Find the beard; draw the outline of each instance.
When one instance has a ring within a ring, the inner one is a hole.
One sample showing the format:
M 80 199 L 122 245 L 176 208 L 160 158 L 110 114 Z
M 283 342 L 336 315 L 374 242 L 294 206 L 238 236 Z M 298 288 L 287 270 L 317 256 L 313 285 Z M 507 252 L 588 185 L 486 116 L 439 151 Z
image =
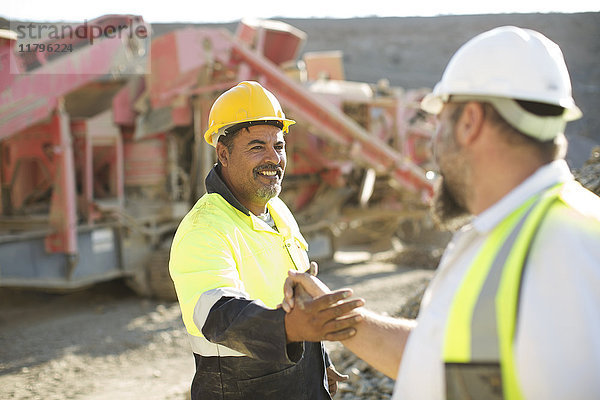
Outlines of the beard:
M 278 196 L 281 191 L 281 184 L 282 183 L 278 182 L 267 186 L 263 186 L 258 189 L 256 195 L 259 198 L 267 201 L 273 198 Z
M 253 172 L 255 179 L 258 179 L 258 175 L 260 171 L 266 170 L 275 171 L 279 174 L 279 179 L 266 185 L 262 185 L 257 189 L 256 193 L 256 197 L 261 200 L 268 201 L 273 198 L 278 196 L 282 189 L 281 182 L 283 178 L 284 172 L 282 165 L 266 164 L 255 168 Z
M 439 229 L 447 231 L 456 231 L 469 222 L 471 215 L 467 207 L 467 200 L 470 194 L 468 182 L 470 181 L 470 170 L 463 150 L 456 141 L 453 127 L 448 126 L 438 132 L 439 138 L 438 142 L 434 143 L 434 155 L 441 177 L 436 183 L 430 209 L 433 221 Z
M 439 229 L 447 231 L 456 231 L 469 222 L 471 215 L 464 205 L 462 201 L 458 200 L 454 190 L 449 185 L 446 178 L 442 177 L 437 183 L 431 205 L 431 213 L 434 222 Z

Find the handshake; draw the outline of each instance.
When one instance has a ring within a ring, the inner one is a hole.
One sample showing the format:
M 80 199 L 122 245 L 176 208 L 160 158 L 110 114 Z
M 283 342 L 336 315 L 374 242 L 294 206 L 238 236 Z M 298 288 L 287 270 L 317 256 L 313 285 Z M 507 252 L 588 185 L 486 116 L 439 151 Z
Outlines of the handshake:
M 315 342 L 324 340 L 335 341 L 341 341 L 353 337 L 356 333 L 356 325 L 362 321 L 363 317 L 360 309 L 365 303 L 362 298 L 354 299 L 350 298 L 353 293 L 351 289 L 342 289 L 332 292 L 323 282 L 316 278 L 318 266 L 315 262 L 311 262 L 309 270 L 303 273 L 295 271 L 289 271 L 288 276 L 284 284 L 284 298 L 280 306 L 286 311 L 285 320 L 285 327 L 288 342 L 310 341 Z
M 322 282 L 316 278 L 318 267 L 315 262 L 311 262 L 309 270 L 303 273 L 290 270 L 284 285 L 284 298 L 280 306 L 286 311 L 285 320 L 285 326 L 287 341 L 291 342 L 308 341 L 315 342 L 324 340 L 339 341 L 353 337 L 357 333 L 355 326 L 363 320 L 363 316 L 357 309 L 365 304 L 363 299 L 351 299 L 352 289 L 341 289 L 333 292 Z M 349 377 L 338 372 L 332 364 L 325 369 L 331 397 L 336 394 L 339 382 L 347 381 Z
M 285 310 L 285 328 L 288 342 L 307 341 L 342 341 L 345 347 L 376 369 L 393 379 L 397 377 L 399 366 L 409 334 L 416 325 L 415 321 L 401 318 L 394 318 L 374 313 L 362 307 L 365 303 L 362 298 L 352 299 L 352 289 L 341 289 L 333 292 L 315 276 L 317 272 L 317 264 L 313 262 L 307 272 L 290 271 L 284 285 L 284 298 L 280 306 Z M 331 393 L 335 393 L 337 382 L 345 380 L 346 376 L 340 375 L 332 366 L 327 370 Z

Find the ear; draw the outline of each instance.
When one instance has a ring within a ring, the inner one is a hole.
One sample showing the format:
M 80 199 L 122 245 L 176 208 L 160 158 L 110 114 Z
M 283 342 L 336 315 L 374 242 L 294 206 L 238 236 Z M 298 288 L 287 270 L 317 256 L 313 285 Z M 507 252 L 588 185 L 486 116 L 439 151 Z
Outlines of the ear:
M 457 122 L 455 131 L 456 139 L 462 146 L 468 146 L 474 143 L 480 136 L 485 117 L 484 109 L 482 104 L 477 102 L 468 102 L 465 106 L 463 111 Z
M 228 149 L 223 143 L 219 142 L 217 142 L 216 147 L 217 156 L 219 161 L 222 166 L 227 167 L 230 156 Z

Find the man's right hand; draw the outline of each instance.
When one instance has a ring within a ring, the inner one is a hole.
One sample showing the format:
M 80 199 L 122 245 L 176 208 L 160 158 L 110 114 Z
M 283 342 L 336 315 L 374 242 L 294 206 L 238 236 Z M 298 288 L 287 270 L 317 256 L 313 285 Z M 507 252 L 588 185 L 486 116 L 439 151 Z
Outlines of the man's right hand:
M 322 281 L 315 277 L 318 268 L 316 263 L 312 261 L 310 271 L 304 272 L 304 273 L 291 270 L 288 273 L 288 277 L 284 283 L 284 298 L 281 304 L 282 308 L 287 312 L 290 312 L 295 306 L 304 307 L 304 301 L 307 299 L 319 297 L 332 292 Z
M 362 320 L 362 316 L 354 310 L 364 305 L 364 299 L 348 299 L 352 294 L 352 289 L 342 289 L 337 291 L 326 293 L 309 301 L 304 302 L 304 307 L 293 307 L 285 316 L 285 329 L 288 342 L 294 342 L 307 341 L 316 342 L 324 340 L 336 341 L 348 339 L 356 334 L 354 326 Z

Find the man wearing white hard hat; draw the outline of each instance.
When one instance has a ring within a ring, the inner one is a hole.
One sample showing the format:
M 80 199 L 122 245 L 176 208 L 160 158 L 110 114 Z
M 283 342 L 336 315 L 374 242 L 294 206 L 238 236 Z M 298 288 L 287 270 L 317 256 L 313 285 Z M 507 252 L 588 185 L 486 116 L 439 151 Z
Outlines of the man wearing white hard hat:
M 342 343 L 384 373 L 397 379 L 393 399 L 600 399 L 600 199 L 576 183 L 564 159 L 566 149 L 565 124 L 582 116 L 572 97 L 570 78 L 560 48 L 540 33 L 507 25 L 481 34 L 464 44 L 451 59 L 440 81 L 422 103 L 423 109 L 438 116 L 438 128 L 432 145 L 441 176 L 432 211 L 440 224 L 458 229 L 446 249 L 435 276 L 425 292 L 417 322 L 378 316 L 365 310 L 356 335 Z M 286 284 L 286 311 L 293 308 L 292 288 L 300 283 L 314 297 L 329 290 L 318 280 L 306 274 L 291 273 Z

